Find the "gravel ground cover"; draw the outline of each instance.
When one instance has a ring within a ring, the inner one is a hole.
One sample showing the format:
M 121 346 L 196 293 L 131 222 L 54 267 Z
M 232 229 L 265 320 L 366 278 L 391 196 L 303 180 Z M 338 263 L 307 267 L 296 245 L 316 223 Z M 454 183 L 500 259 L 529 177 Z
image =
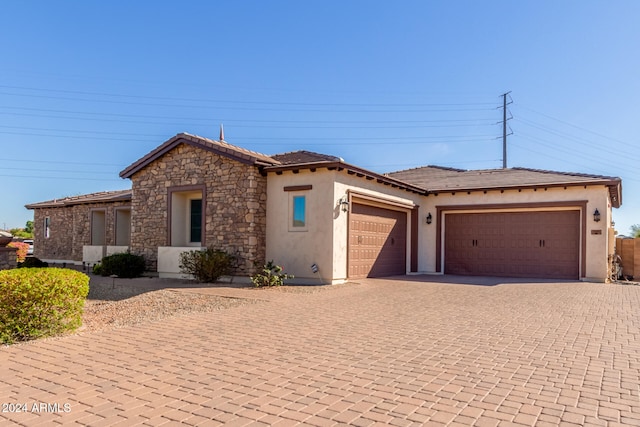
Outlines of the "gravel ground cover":
M 300 294 L 312 294 L 339 289 L 346 286 L 351 286 L 356 283 L 327 286 L 302 286 L 290 285 L 268 288 L 256 288 L 249 285 L 244 289 L 255 290 L 255 299 L 249 298 L 232 298 L 174 289 L 168 289 L 150 290 L 134 281 L 130 283 L 119 279 L 118 283 L 108 280 L 104 281 L 92 276 L 89 293 L 84 308 L 83 325 L 78 331 L 93 331 L 108 328 L 128 326 L 161 320 L 172 316 L 221 310 L 259 302 L 262 293 L 278 292 Z M 199 285 L 193 282 L 194 287 Z M 180 283 L 183 287 L 185 282 Z
M 113 285 L 106 283 L 97 283 L 92 280 L 88 297 L 84 307 L 83 324 L 79 331 L 93 331 L 107 328 L 128 326 L 165 319 L 173 316 L 199 312 L 210 312 L 239 306 L 256 302 L 256 300 L 225 297 L 165 289 L 145 291 L 132 286 Z

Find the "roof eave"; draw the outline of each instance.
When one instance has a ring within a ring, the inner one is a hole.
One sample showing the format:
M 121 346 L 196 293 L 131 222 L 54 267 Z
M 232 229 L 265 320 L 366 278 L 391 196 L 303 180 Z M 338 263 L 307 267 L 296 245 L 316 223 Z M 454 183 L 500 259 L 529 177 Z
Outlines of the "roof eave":
M 437 188 L 429 189 L 426 194 L 453 193 L 459 192 L 488 191 L 538 189 L 585 186 L 603 185 L 609 187 L 613 206 L 617 208 L 621 206 L 621 181 L 618 177 L 613 179 L 588 181 L 573 182 L 540 183 L 536 184 L 516 185 L 480 186 L 469 186 L 459 187 Z
M 302 163 L 294 164 L 269 166 L 262 169 L 266 173 L 270 172 L 281 173 L 287 171 L 311 170 L 313 173 L 316 169 L 325 168 L 331 170 L 345 170 L 350 174 L 365 178 L 369 180 L 375 180 L 379 183 L 396 187 L 415 193 L 426 195 L 426 191 L 424 188 L 417 186 L 386 176 L 340 161 L 320 161 L 318 162 Z

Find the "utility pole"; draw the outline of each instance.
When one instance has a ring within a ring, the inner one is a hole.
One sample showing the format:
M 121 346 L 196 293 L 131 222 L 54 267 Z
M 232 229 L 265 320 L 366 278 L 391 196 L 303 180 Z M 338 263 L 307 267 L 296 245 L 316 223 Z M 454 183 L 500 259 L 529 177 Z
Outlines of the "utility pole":
M 503 118 L 502 122 L 503 128 L 503 137 L 502 135 L 503 143 L 503 169 L 507 168 L 507 121 L 511 118 L 507 119 L 507 105 L 512 103 L 514 101 L 507 102 L 507 96 L 512 92 L 510 91 L 501 95 L 503 99 Z

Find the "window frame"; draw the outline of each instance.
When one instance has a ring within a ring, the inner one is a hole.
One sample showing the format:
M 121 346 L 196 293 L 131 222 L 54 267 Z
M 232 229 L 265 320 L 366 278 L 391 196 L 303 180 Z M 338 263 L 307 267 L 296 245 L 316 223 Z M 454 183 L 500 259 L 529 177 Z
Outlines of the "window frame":
M 287 222 L 288 220 L 288 231 L 293 232 L 304 232 L 308 231 L 309 222 L 308 207 L 309 209 L 308 200 L 308 192 L 306 191 L 289 192 L 289 205 Z M 295 225 L 296 217 L 296 208 L 300 209 L 300 205 L 296 205 L 296 200 L 302 200 L 302 205 L 303 225 Z
M 207 195 L 206 186 L 202 184 L 182 186 L 175 186 L 167 188 L 167 246 L 172 247 L 201 247 L 206 246 L 206 219 Z M 201 242 L 190 242 L 191 238 L 191 200 L 202 200 L 201 211 Z M 182 204 L 183 213 L 181 214 L 185 221 L 181 223 L 176 221 L 174 209 L 180 206 Z
M 43 224 L 44 230 L 44 237 L 47 239 L 51 237 L 51 220 L 50 216 L 46 216 L 44 219 Z
M 189 212 L 188 216 L 189 220 L 188 227 L 188 236 L 187 244 L 192 245 L 196 244 L 201 245 L 202 244 L 203 220 L 203 198 L 188 198 L 188 206 Z M 200 209 L 198 221 L 194 223 L 193 202 L 198 200 L 200 203 Z M 193 240 L 194 225 L 197 225 L 197 229 L 200 237 L 198 240 Z

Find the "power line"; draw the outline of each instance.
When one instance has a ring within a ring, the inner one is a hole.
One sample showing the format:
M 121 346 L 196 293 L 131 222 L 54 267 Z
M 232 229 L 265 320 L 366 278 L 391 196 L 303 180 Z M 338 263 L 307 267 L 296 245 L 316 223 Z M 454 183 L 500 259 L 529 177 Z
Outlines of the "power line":
M 109 166 L 116 166 L 121 167 L 124 165 L 118 164 L 98 163 L 84 162 L 80 162 L 60 161 L 56 160 L 56 161 L 35 160 L 30 158 L 28 159 L 1 158 L 0 158 L 0 161 L 9 162 L 16 162 L 39 163 L 59 164 L 82 165 L 86 165 Z
M 516 104 L 520 107 L 531 112 L 535 113 L 555 121 L 562 123 L 566 125 L 585 132 L 607 139 L 618 142 L 624 145 L 626 145 L 632 148 L 637 148 L 637 143 L 635 144 L 624 141 L 614 138 L 605 135 L 585 128 L 571 123 L 554 117 L 544 113 L 539 112 L 521 105 L 522 104 Z
M 102 96 L 135 99 L 145 99 L 163 101 L 198 102 L 233 104 L 275 105 L 302 106 L 328 106 L 383 107 L 408 107 L 465 106 L 496 105 L 491 102 L 461 103 L 323 103 L 289 102 L 261 101 L 249 101 L 210 99 L 204 98 L 186 98 L 166 97 L 124 94 L 116 94 L 100 92 L 94 92 L 54 89 L 24 87 L 20 86 L 0 85 L 0 88 L 14 89 L 58 93 L 64 93 L 81 95 Z M 21 96 L 23 94 L 8 94 Z
M 271 111 L 294 112 L 322 112 L 345 113 L 390 113 L 451 112 L 474 111 L 487 111 L 493 108 L 433 108 L 406 110 L 399 110 L 395 109 L 385 110 L 378 110 L 370 109 L 360 110 L 338 109 L 303 109 L 297 108 L 293 109 L 285 108 L 236 107 L 232 107 L 225 105 L 220 107 L 226 110 L 249 111 Z M 146 106 L 198 109 L 208 109 L 214 107 L 208 106 L 189 104 L 175 104 L 169 105 L 154 103 L 110 100 L 94 99 L 88 99 L 42 95 L 30 94 L 18 94 L 14 93 L 0 92 L 0 95 L 11 96 L 29 97 L 34 98 L 99 103 Z M 365 108 L 369 105 L 361 105 Z
M 312 124 L 303 126 L 271 125 L 266 124 L 254 125 L 249 125 L 243 124 L 241 128 L 272 129 L 411 129 L 434 128 L 482 127 L 491 127 L 496 125 L 492 119 L 471 119 L 467 120 L 422 121 L 424 123 L 447 123 L 458 122 L 458 124 L 418 125 L 411 125 L 379 126 L 372 123 L 384 123 L 384 121 L 369 121 L 370 125 L 360 125 L 356 126 L 352 125 L 337 126 L 317 125 Z M 130 123 L 134 124 L 186 126 L 186 125 L 201 126 L 203 123 L 197 123 L 179 122 L 169 123 L 165 121 L 161 122 L 154 122 L 138 120 L 123 120 L 109 119 L 96 117 L 92 118 L 80 117 L 70 117 L 55 115 L 49 115 L 33 114 L 10 112 L 3 112 L 4 115 L 50 118 L 61 119 L 95 121 L 115 123 Z M 276 121 L 261 120 L 255 122 L 268 123 L 296 123 L 295 121 Z M 224 123 L 231 122 L 253 122 L 250 120 L 233 120 L 219 119 L 219 121 Z M 476 123 L 482 120 L 488 123 Z M 206 121 L 211 122 L 211 119 L 201 119 Z M 477 122 L 475 123 L 459 123 L 461 122 Z M 298 121 L 297 123 L 305 123 L 305 121 Z M 311 123 L 321 123 L 319 120 Z M 416 124 L 420 121 L 412 121 Z M 345 122 L 335 122 L 338 123 L 347 123 Z
M 522 123 L 533 128 L 552 134 L 552 135 L 561 137 L 566 140 L 570 140 L 581 144 L 581 149 L 583 149 L 583 145 L 591 146 L 596 149 L 601 150 L 601 145 L 596 142 L 577 137 L 568 133 L 550 128 L 538 123 L 522 118 L 518 118 L 517 121 Z M 617 149 L 617 153 L 626 155 L 628 157 L 633 157 L 636 155 L 635 153 L 625 152 L 618 150 Z

